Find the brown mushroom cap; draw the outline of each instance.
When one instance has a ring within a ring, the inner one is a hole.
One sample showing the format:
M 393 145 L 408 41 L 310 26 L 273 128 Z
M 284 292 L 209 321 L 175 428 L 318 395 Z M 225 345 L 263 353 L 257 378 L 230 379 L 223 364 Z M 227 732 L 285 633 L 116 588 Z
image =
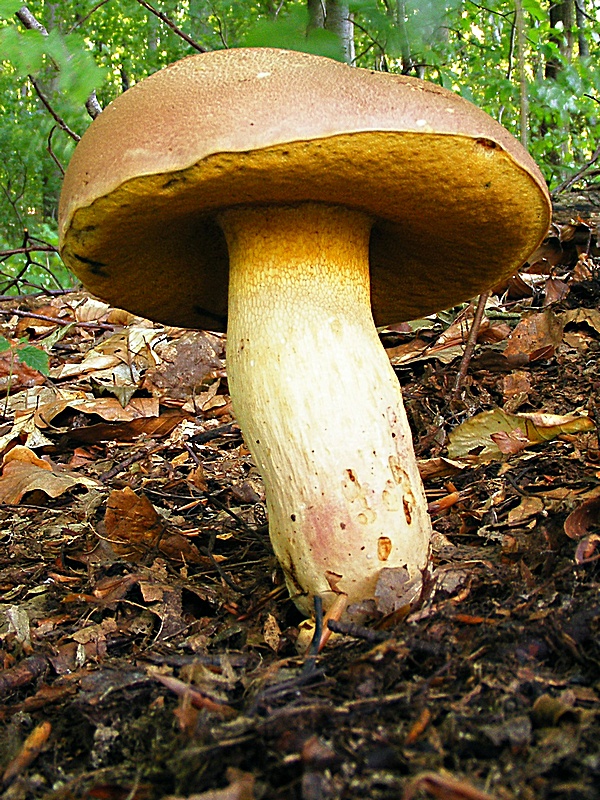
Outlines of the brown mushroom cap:
M 350 67 L 323 57 L 274 49 L 232 49 L 188 57 L 141 81 L 107 107 L 84 134 L 67 171 L 58 212 L 62 258 L 92 292 L 114 304 L 165 323 L 217 330 L 226 329 L 228 262 L 226 241 L 215 220 L 217 211 L 237 205 L 321 202 L 364 210 L 375 219 L 370 244 L 372 306 L 376 324 L 382 325 L 431 313 L 471 297 L 517 270 L 548 231 L 551 203 L 540 171 L 520 144 L 492 118 L 454 93 L 418 79 Z

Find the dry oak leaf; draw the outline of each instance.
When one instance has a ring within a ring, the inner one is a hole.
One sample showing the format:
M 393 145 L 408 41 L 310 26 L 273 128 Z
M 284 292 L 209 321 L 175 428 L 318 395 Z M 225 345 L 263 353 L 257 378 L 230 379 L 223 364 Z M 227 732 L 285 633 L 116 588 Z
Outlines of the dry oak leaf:
M 556 415 L 537 412 L 520 414 L 509 414 L 500 408 L 480 413 L 457 426 L 449 435 L 448 456 L 452 459 L 468 458 L 483 462 L 503 458 L 504 456 L 553 439 L 563 434 L 571 434 L 591 430 L 595 427 L 593 422 L 587 415 Z
M 140 561 L 150 550 L 157 549 L 166 556 L 174 560 L 198 563 L 201 559 L 197 548 L 184 536 L 178 533 L 170 532 L 166 529 L 166 524 L 145 495 L 139 496 L 128 487 L 124 489 L 112 491 L 108 498 L 104 522 L 108 541 L 117 555 L 126 557 L 134 561 Z
M 101 484 L 94 480 L 70 472 L 66 470 L 61 470 L 40 458 L 31 450 L 25 446 L 17 445 L 4 456 L 2 474 L 0 478 L 0 503 L 15 505 L 19 503 L 25 494 L 36 490 L 41 491 L 52 498 L 56 498 L 77 485 L 81 485 L 88 489 L 96 489 L 101 488 Z
M 526 357 L 527 361 L 534 361 L 541 357 L 549 357 L 562 341 L 564 323 L 551 309 L 545 309 L 544 311 L 527 316 L 520 321 L 509 336 L 504 355 L 508 358 Z

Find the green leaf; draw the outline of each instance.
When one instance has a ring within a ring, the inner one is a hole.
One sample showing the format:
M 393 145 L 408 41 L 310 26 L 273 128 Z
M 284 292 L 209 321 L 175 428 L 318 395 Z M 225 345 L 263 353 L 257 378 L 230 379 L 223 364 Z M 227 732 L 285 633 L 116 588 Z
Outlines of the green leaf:
M 82 39 L 76 35 L 64 36 L 55 28 L 46 39 L 47 52 L 57 66 L 59 71 L 58 77 L 59 91 L 68 96 L 74 104 L 84 103 L 90 93 L 104 82 L 106 76 L 104 71 L 97 65 Z
M 253 47 L 273 47 L 310 53 L 329 57 L 340 61 L 344 61 L 342 45 L 339 39 L 334 33 L 321 29 L 313 29 L 307 33 L 308 23 L 308 14 L 305 8 L 292 8 L 289 13 L 274 20 L 260 19 L 243 38 L 240 46 Z
M 0 0 L 0 18 L 6 19 L 10 19 L 19 9 L 23 4 L 23 3 L 18 0 Z
M 16 27 L 11 25 L 0 30 L 0 60 L 9 61 L 20 78 L 37 72 L 42 68 L 45 49 L 45 37 L 38 31 L 30 30 L 20 33 Z
M 32 345 L 26 345 L 18 350 L 18 357 L 21 362 L 44 375 L 49 375 L 49 357 L 47 353 L 39 348 Z
M 2 353 L 6 352 L 10 349 L 11 345 L 10 343 L 4 336 L 0 335 L 0 353 Z

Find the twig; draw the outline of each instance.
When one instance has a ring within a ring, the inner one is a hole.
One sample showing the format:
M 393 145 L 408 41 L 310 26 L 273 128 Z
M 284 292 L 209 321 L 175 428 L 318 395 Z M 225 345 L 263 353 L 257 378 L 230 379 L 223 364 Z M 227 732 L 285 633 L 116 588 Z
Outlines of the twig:
M 43 655 L 35 655 L 26 658 L 14 666 L 0 672 L 0 697 L 4 697 L 21 687 L 30 684 L 43 674 L 48 669 L 48 661 Z
M 20 254 L 26 254 L 32 252 L 53 252 L 58 253 L 58 248 L 52 245 L 48 244 L 46 245 L 26 245 L 19 248 L 16 248 L 0 251 L 0 258 Z
M 89 96 L 85 104 L 86 109 L 90 117 L 94 120 L 103 110 L 97 98 L 95 89 Z
M 47 322 L 61 326 L 72 326 L 95 330 L 99 329 L 106 330 L 114 330 L 115 326 L 109 323 L 97 322 L 88 322 L 69 320 L 65 320 L 47 315 L 39 314 L 18 309 L 0 309 L 0 315 L 10 316 L 14 315 L 24 318 L 30 318 L 41 321 Z
M 23 5 L 16 13 L 17 17 L 27 29 L 36 30 L 44 36 L 49 36 L 48 31 L 36 18 L 30 11 L 26 5 Z
M 47 98 L 45 96 L 37 80 L 29 73 L 28 78 L 42 103 L 60 128 L 68 134 L 74 141 L 79 142 L 81 138 L 77 133 L 73 131 L 57 112 L 55 112 Z
M 86 15 L 76 21 L 67 32 L 67 34 L 72 33 L 76 28 L 80 27 L 101 7 L 111 0 L 100 0 Z
M 198 52 L 203 53 L 208 50 L 200 45 L 188 35 L 183 32 L 173 21 L 162 12 L 156 9 L 149 3 L 144 0 L 137 0 L 137 2 L 167 25 L 175 34 L 179 36 Z
M 29 300 L 44 296 L 54 297 L 74 293 L 72 288 L 67 289 L 55 289 L 57 290 L 45 289 L 35 293 L 14 295 L 4 294 L 0 295 L 0 302 L 14 302 L 22 300 Z
M 457 399 L 465 379 L 476 343 L 486 303 L 489 297 L 490 291 L 480 294 L 478 302 L 464 352 L 456 379 L 453 394 L 453 399 Z
M 588 171 L 590 167 L 596 163 L 600 157 L 600 145 L 594 152 L 590 161 L 580 169 L 573 175 L 558 186 L 551 192 L 551 196 L 554 197 L 567 189 Z
M 47 145 L 46 149 L 50 156 L 53 160 L 57 166 L 59 170 L 64 177 L 65 174 L 65 170 L 62 165 L 58 158 L 55 154 L 52 147 L 52 137 L 55 131 L 57 130 L 57 126 L 53 126 L 51 129 L 47 138 Z
M 150 446 L 139 449 L 134 454 L 115 465 L 109 470 L 100 475 L 99 479 L 102 483 L 106 483 L 120 473 L 135 463 L 139 461 L 164 449 L 164 445 L 161 444 L 157 446 Z
M 478 789 L 466 781 L 458 780 L 454 777 L 432 772 L 425 772 L 414 777 L 406 786 L 401 800 L 412 800 L 419 791 L 425 791 L 432 795 L 439 800 L 494 800 L 492 796 Z
M 354 623 L 338 621 L 333 619 L 328 621 L 328 627 L 333 632 L 360 639 L 373 643 L 381 642 L 391 638 L 391 634 L 384 631 L 374 630 Z

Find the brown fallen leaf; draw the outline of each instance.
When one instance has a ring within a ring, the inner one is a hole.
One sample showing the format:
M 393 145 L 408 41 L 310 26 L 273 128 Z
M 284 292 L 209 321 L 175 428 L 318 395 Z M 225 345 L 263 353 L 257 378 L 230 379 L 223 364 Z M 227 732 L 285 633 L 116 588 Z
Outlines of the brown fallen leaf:
M 166 524 L 145 495 L 139 496 L 128 487 L 122 490 L 115 490 L 109 495 L 104 522 L 106 531 L 106 537 L 116 554 L 138 562 L 150 551 L 157 549 L 166 556 L 174 560 L 197 563 L 202 560 L 196 547 L 184 536 L 178 533 L 169 531 Z
M 594 531 L 600 530 L 600 490 L 594 490 L 588 498 L 568 516 L 564 523 L 564 529 L 567 536 L 578 541 L 574 559 L 578 565 L 590 560 L 596 560 L 600 541 L 600 535 Z
M 523 318 L 511 333 L 503 354 L 508 358 L 526 356 L 530 362 L 535 354 L 539 360 L 539 353 L 549 354 L 561 343 L 563 334 L 563 324 L 560 318 L 549 309 Z
M 226 772 L 226 777 L 230 782 L 229 786 L 223 789 L 211 790 L 198 794 L 191 795 L 186 798 L 171 796 L 164 798 L 164 800 L 255 800 L 256 796 L 254 790 L 255 779 L 253 775 L 233 767 L 229 767 Z
M 498 459 L 521 450 L 553 439 L 564 434 L 572 434 L 594 429 L 594 424 L 590 417 L 583 415 L 557 415 L 541 413 L 510 414 L 500 408 L 480 413 L 457 426 L 449 435 L 448 455 L 452 459 L 468 458 L 483 462 Z
M 600 488 L 591 492 L 589 497 L 569 514 L 564 523 L 565 534 L 576 541 L 587 535 L 591 530 L 600 528 Z
M 497 446 L 501 453 L 508 455 L 512 455 L 524 449 L 530 445 L 530 441 L 524 432 L 520 428 L 516 428 L 509 432 L 503 431 L 490 434 L 490 438 Z
M 81 485 L 88 489 L 98 489 L 102 486 L 96 481 L 65 470 L 60 470 L 37 456 L 28 448 L 21 445 L 17 445 L 5 455 L 3 462 L 4 466 L 0 478 L 0 503 L 14 505 L 19 504 L 25 494 L 36 491 L 40 491 L 52 498 L 56 498 L 76 486 Z
M 157 417 L 159 413 L 159 403 L 158 398 L 132 398 L 124 408 L 115 397 L 107 397 L 95 398 L 91 395 L 67 399 L 58 398 L 38 406 L 35 415 L 35 420 L 38 427 L 43 428 L 50 426 L 58 415 L 68 409 L 87 415 L 97 416 L 108 422 L 128 422 L 136 419 L 150 417 Z

